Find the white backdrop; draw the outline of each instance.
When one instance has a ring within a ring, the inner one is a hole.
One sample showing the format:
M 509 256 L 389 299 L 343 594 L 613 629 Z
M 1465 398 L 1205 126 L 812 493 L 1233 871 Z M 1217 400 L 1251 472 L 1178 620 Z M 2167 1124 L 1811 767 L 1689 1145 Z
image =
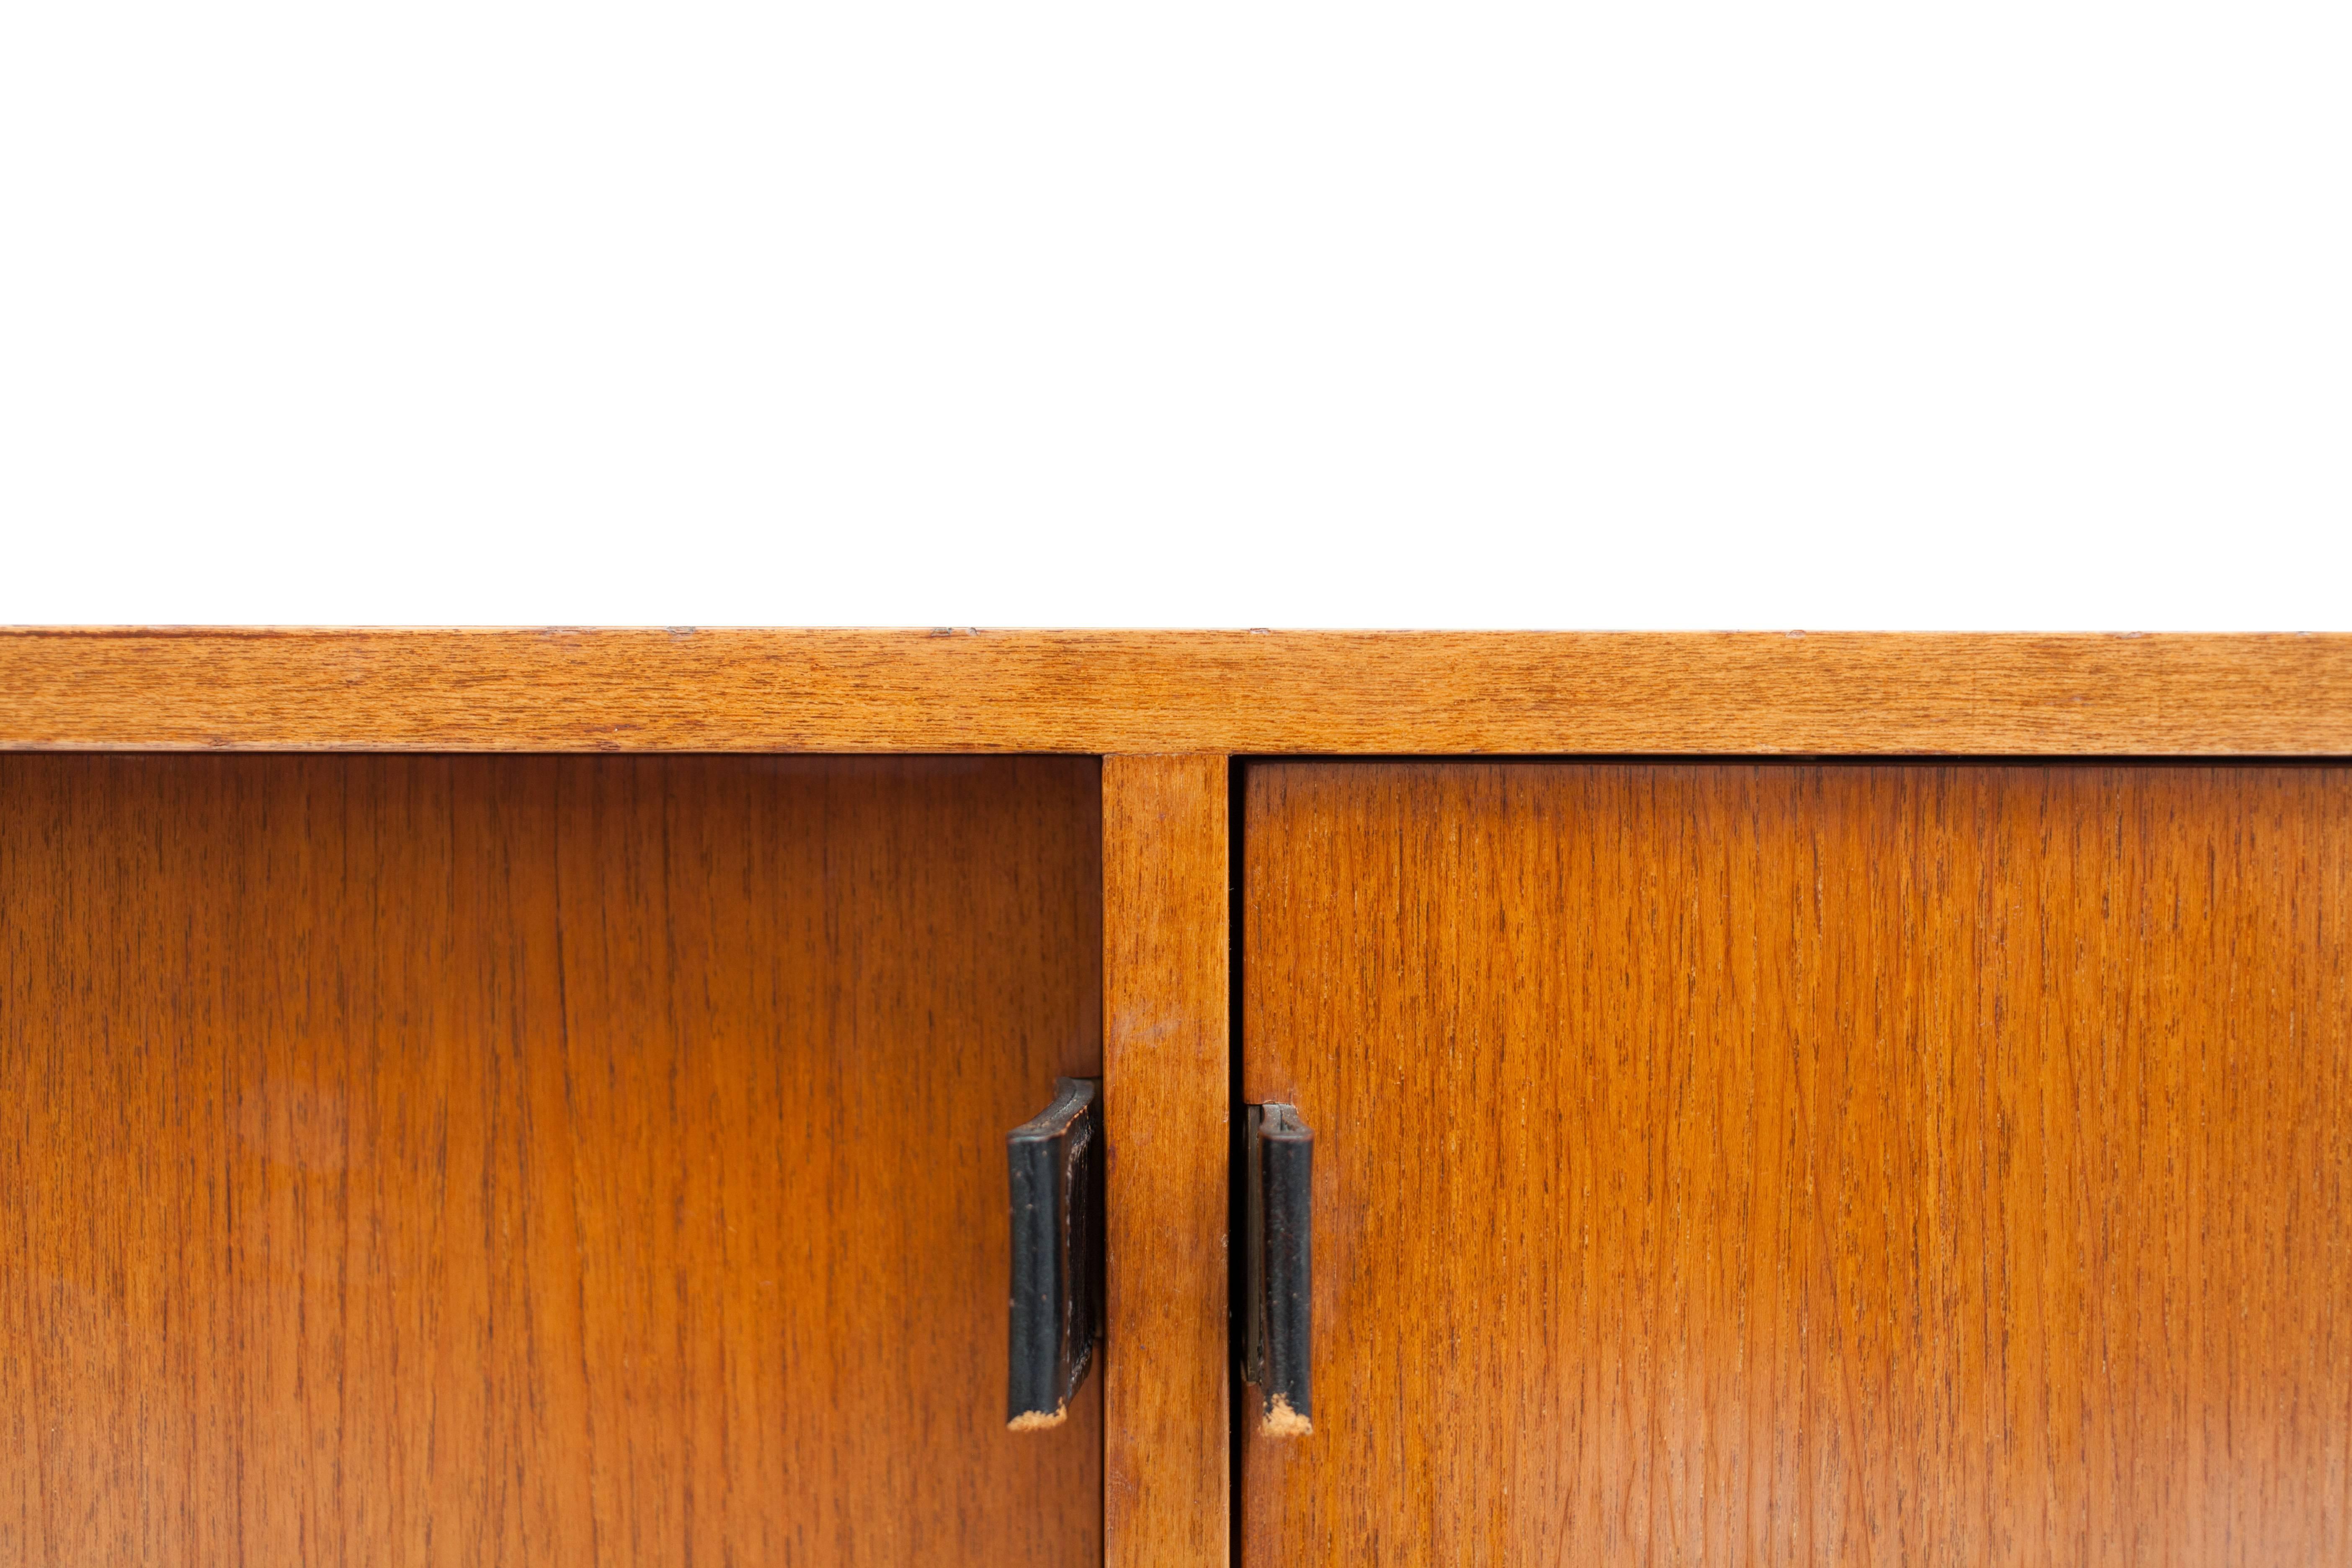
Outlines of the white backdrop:
M 2352 17 L 2341 5 L 1234 5 L 382 4 L 16 0 L 0 26 L 0 621 L 2242 628 L 2352 628 Z

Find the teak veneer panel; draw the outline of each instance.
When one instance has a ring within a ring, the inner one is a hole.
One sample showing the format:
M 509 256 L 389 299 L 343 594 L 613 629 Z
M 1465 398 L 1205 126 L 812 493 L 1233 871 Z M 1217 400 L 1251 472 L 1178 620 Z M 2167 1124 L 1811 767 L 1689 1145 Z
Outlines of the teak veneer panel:
M 1244 1558 L 1261 1563 L 2312 1565 L 2352 1562 L 2352 770 L 2317 766 L 1284 764 L 1247 773 L 1244 1061 L 1248 1099 L 1294 1100 L 1315 1133 L 1314 1434 L 1244 1449 Z
M 1224 752 L 1787 752 L 2030 754 L 2352 754 L 2352 636 L 868 631 L 792 629 L 552 630 L 198 630 L 19 628 L 0 631 L 0 748 L 587 752 L 591 751 Z
M 1100 1402 L 1090 1388 L 1058 1432 L 1006 1433 L 1006 1131 L 1098 1061 L 1098 790 L 1090 760 L 0 757 L 0 1562 L 32 1564 L 1098 1563 Z
M 1102 760 L 1108 1267 L 1106 1359 L 1105 1561 L 1114 1568 L 1203 1568 L 1226 1563 L 1230 1547 L 1226 1247 L 1230 1133 L 1228 760 L 1212 756 L 1110 756 Z

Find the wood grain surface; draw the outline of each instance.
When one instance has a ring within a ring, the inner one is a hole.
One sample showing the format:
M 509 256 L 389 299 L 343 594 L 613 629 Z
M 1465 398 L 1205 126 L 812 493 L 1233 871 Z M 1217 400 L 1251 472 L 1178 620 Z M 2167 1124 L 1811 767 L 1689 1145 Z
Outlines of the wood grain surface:
M 1087 1563 L 1099 1560 L 1099 1402 L 1044 1436 L 1006 1434 L 1006 1129 L 1045 1103 L 1055 1077 L 1098 1066 L 1098 792 L 1091 761 L 13 757 L 0 764 L 0 1563 L 30 1564 Z
M 1250 1563 L 2320 1564 L 2352 1563 L 2352 770 L 2315 766 L 1297 764 L 1251 767 L 1246 823 L 1245 1094 L 1295 1101 L 1316 1134 L 1314 1435 L 1245 1447 L 1244 1555 Z
M 0 748 L 493 751 L 1471 752 L 1780 752 L 2352 755 L 2352 636 L 2147 636 L 735 630 L 176 630 L 0 629 Z
M 1111 756 L 1102 760 L 1108 1261 L 1104 1510 L 1107 1562 L 1116 1568 L 1190 1568 L 1226 1563 L 1230 1546 L 1226 1247 L 1230 1125 L 1228 767 L 1223 756 Z

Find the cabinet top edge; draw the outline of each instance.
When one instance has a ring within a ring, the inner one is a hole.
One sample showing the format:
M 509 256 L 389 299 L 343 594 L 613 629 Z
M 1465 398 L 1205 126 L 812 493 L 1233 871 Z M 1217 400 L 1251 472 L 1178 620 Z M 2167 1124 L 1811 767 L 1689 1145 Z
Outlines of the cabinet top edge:
M 0 627 L 0 750 L 213 751 L 1244 753 L 1465 755 L 1694 754 L 2352 756 L 2352 634 L 1217 631 L 742 628 Z

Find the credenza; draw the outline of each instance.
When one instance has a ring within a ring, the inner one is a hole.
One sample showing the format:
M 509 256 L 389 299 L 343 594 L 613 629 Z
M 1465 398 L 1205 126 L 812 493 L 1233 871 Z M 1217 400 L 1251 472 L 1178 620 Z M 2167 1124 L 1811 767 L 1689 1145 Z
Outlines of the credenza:
M 47 1564 L 2344 1563 L 2352 1545 L 2352 637 L 20 627 L 0 640 L 0 1562 Z

